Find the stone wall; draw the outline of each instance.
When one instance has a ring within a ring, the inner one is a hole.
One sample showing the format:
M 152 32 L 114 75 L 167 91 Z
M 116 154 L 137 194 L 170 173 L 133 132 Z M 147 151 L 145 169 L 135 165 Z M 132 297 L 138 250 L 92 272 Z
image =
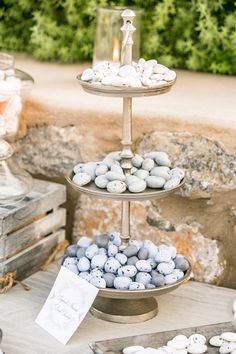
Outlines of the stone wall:
M 180 252 L 188 256 L 193 265 L 193 273 L 196 280 L 228 286 L 236 287 L 236 273 L 234 269 L 236 265 L 236 211 L 235 207 L 236 195 L 236 159 L 232 152 L 216 139 L 190 132 L 152 131 L 138 137 L 135 142 L 137 151 L 141 153 L 152 150 L 163 150 L 170 154 L 173 164 L 186 169 L 186 183 L 180 192 L 167 198 L 159 200 L 132 203 L 131 212 L 131 228 L 132 236 L 139 239 L 149 238 L 156 242 L 163 242 L 175 245 Z M 21 164 L 33 174 L 48 179 L 59 181 L 65 183 L 64 176 L 77 161 L 88 161 L 88 157 L 94 156 L 98 160 L 105 155 L 109 142 L 112 149 L 117 148 L 119 138 L 104 142 L 104 150 L 102 149 L 101 138 L 96 136 L 96 127 L 89 132 L 89 136 L 83 132 L 83 128 L 78 126 L 68 126 L 60 127 L 53 125 L 31 126 L 25 135 L 15 143 L 16 152 L 15 156 Z M 74 240 L 85 234 L 93 235 L 119 229 L 120 225 L 120 203 L 89 198 L 83 195 L 78 195 L 68 187 L 68 237 Z

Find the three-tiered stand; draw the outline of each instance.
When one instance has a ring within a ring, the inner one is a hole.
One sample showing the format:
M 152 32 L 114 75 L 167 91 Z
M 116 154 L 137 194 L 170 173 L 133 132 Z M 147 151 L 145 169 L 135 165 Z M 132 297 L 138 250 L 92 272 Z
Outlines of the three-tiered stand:
M 172 291 L 178 287 L 190 277 L 191 269 L 191 265 L 183 278 L 174 284 L 153 289 L 149 289 L 137 291 L 124 291 L 113 289 L 104 289 L 100 290 L 91 310 L 94 316 L 109 321 L 123 323 L 135 323 L 145 321 L 155 316 L 158 311 L 157 300 L 153 297 Z M 159 87 L 143 87 L 139 88 L 106 86 L 102 85 L 96 85 L 81 80 L 81 74 L 78 79 L 84 90 L 89 93 L 97 95 L 112 97 L 123 97 L 123 122 L 122 139 L 121 143 L 123 147 L 121 154 L 122 160 L 121 165 L 125 175 L 130 175 L 132 166 L 131 161 L 134 155 L 131 149 L 132 143 L 132 97 L 139 97 L 157 95 L 169 92 L 175 81 L 175 80 Z M 120 200 L 122 205 L 121 220 L 121 233 L 122 243 L 121 247 L 125 248 L 131 238 L 130 233 L 130 201 L 137 201 L 163 198 L 179 189 L 184 184 L 184 178 L 176 188 L 165 190 L 155 190 L 147 187 L 143 193 L 131 193 L 127 191 L 120 194 L 107 192 L 96 187 L 92 182 L 86 186 L 80 187 L 72 181 L 73 175 L 73 171 L 66 179 L 74 189 L 87 195 L 105 199 Z M 121 30 L 123 33 L 123 39 L 121 57 L 121 65 L 132 65 L 132 44 L 133 46 L 132 34 L 135 30 L 133 24 L 134 12 L 130 10 L 125 10 L 121 15 L 124 22 Z

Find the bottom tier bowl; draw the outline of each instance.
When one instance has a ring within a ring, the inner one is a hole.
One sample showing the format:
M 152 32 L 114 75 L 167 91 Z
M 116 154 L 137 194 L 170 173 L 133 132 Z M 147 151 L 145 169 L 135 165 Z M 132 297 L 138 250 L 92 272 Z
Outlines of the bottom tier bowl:
M 149 289 L 134 291 L 123 291 L 109 288 L 100 290 L 97 298 L 96 298 L 90 311 L 96 317 L 100 319 L 112 322 L 128 324 L 129 323 L 137 323 L 146 321 L 156 316 L 158 312 L 158 304 L 156 298 L 158 296 L 163 295 L 176 289 L 190 278 L 191 272 L 191 266 L 189 262 L 189 267 L 182 279 L 173 284 L 160 287 L 153 289 Z

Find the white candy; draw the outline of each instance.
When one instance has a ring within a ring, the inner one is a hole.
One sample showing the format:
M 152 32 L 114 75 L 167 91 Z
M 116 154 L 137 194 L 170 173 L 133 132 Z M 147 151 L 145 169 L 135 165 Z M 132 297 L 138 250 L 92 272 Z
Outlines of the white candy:
M 97 176 L 104 175 L 108 170 L 108 169 L 107 165 L 103 164 L 100 164 L 95 170 L 96 177 Z
M 82 72 L 81 80 L 84 81 L 89 81 L 93 79 L 94 74 L 93 70 L 89 68 L 89 69 L 84 70 L 83 74 Z
M 129 191 L 133 193 L 138 193 L 143 192 L 146 188 L 147 185 L 145 181 L 141 179 L 139 181 L 131 183 L 128 187 Z
M 207 346 L 205 344 L 195 343 L 190 345 L 189 345 L 187 349 L 188 351 L 188 353 L 193 354 L 202 354 L 206 352 L 207 350 Z
M 80 186 L 83 186 L 87 184 L 91 181 L 91 176 L 87 173 L 78 173 L 74 175 L 73 179 L 72 179 L 74 183 Z
M 111 171 L 110 171 L 105 174 L 105 175 L 108 180 L 111 181 L 117 180 L 118 181 L 123 181 L 123 183 L 126 179 L 125 175 L 123 174 Z
M 149 158 L 147 158 L 143 160 L 142 165 L 142 169 L 146 170 L 147 171 L 151 171 L 154 167 L 154 163 L 153 159 Z
M 116 161 L 120 161 L 121 159 L 121 152 L 119 151 L 112 151 L 114 152 L 109 152 L 111 153 L 107 154 L 106 158 L 111 159 Z
M 146 179 L 147 186 L 150 188 L 161 188 L 163 187 L 165 183 L 165 179 L 161 177 L 155 176 L 148 176 Z
M 101 175 L 96 177 L 94 183 L 95 181 L 95 185 L 99 188 L 106 188 L 108 183 L 109 183 L 109 181 L 106 177 L 105 175 Z
M 171 81 L 173 81 L 176 77 L 176 73 L 172 70 L 168 70 L 164 75 L 164 80 L 168 82 Z
M 188 344 L 187 339 L 186 337 L 186 340 L 174 340 L 174 339 L 170 341 L 167 342 L 167 346 L 173 348 L 177 350 L 184 349 L 186 348 Z
M 143 70 L 147 65 L 146 60 L 144 58 L 140 58 L 138 62 L 138 66 L 139 64 L 142 68 L 143 66 Z
M 153 66 L 152 67 L 156 65 L 157 65 L 157 60 L 153 59 L 149 60 L 145 63 L 149 66 Z
M 175 188 L 180 184 L 180 179 L 176 178 L 172 178 L 168 180 L 164 185 L 164 189 L 166 190 L 170 189 Z
M 119 164 L 113 164 L 111 167 L 111 171 L 114 172 L 121 174 L 123 174 L 123 170 Z
M 135 69 L 132 65 L 125 65 L 121 67 L 120 66 L 119 72 L 119 76 L 124 77 L 130 76 L 137 77 L 138 75 Z
M 221 338 L 226 341 L 231 342 L 236 342 L 236 333 L 234 332 L 225 332 L 221 334 Z
M 230 353 L 234 350 L 236 349 L 236 343 L 234 342 L 227 342 L 229 343 L 225 342 L 227 343 L 223 343 L 221 347 L 219 349 L 219 353 L 222 354 L 226 354 Z
M 151 170 L 150 175 L 152 176 L 156 176 L 164 178 L 166 181 L 170 179 L 170 168 L 166 166 L 157 166 L 159 167 L 155 167 Z
M 139 168 L 142 166 L 143 159 L 140 155 L 136 155 L 132 158 L 131 162 L 134 167 Z
M 184 170 L 180 168 L 176 167 L 177 168 L 173 168 L 172 171 L 171 169 L 169 173 L 171 178 L 177 178 L 181 179 L 184 178 L 185 174 Z
M 156 81 L 154 80 L 152 80 L 146 76 L 143 76 L 141 79 L 142 84 L 145 86 L 151 87 L 151 86 L 156 84 Z
M 153 67 L 153 72 L 157 74 L 164 74 L 170 70 L 165 66 L 161 64 L 158 64 Z
M 162 74 L 152 74 L 150 78 L 152 80 L 158 81 L 162 81 L 164 79 L 164 75 Z
M 197 333 L 192 335 L 188 338 L 188 341 L 189 345 L 196 343 L 203 344 L 207 343 L 206 342 L 206 340 L 205 336 L 202 335 Z
M 131 175 L 126 177 L 126 181 L 125 181 L 128 186 L 132 184 L 133 183 L 140 181 L 140 177 L 139 179 L 137 176 Z
M 114 159 L 110 158 L 111 157 L 106 157 L 102 162 L 102 164 L 108 165 L 107 166 L 110 170 L 111 167 L 114 163 Z
M 107 188 L 108 192 L 113 193 L 123 193 L 126 189 L 126 184 L 122 181 L 118 180 L 114 180 L 112 181 L 107 184 Z
M 94 181 L 95 177 L 96 177 L 95 172 L 96 169 L 98 165 L 96 162 L 89 162 L 82 166 L 82 172 L 86 173 L 90 175 L 92 180 Z
M 145 348 L 142 346 L 130 346 L 125 348 L 124 348 L 122 352 L 124 353 L 122 354 L 134 354 L 143 349 Z
M 126 84 L 126 85 L 130 87 L 134 87 L 139 88 L 137 87 L 142 87 L 142 83 L 141 83 L 140 79 L 132 76 L 129 76 L 125 78 Z
M 222 336 L 217 335 L 219 336 L 215 336 L 211 337 L 209 341 L 210 345 L 217 347 L 223 346 L 222 345 L 224 342 L 222 338 L 220 337 Z
M 138 170 L 133 174 L 136 176 L 141 179 L 145 180 L 149 175 L 149 172 L 145 170 L 141 169 L 139 170 Z

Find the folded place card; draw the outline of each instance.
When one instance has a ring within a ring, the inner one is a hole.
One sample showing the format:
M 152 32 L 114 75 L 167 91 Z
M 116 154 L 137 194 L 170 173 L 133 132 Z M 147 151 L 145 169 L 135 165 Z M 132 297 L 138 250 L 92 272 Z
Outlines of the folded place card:
M 66 268 L 62 266 L 56 279 L 52 289 L 47 299 L 35 321 L 39 325 L 63 344 L 67 343 L 86 315 L 93 303 L 98 293 L 99 289 L 95 287 Z

